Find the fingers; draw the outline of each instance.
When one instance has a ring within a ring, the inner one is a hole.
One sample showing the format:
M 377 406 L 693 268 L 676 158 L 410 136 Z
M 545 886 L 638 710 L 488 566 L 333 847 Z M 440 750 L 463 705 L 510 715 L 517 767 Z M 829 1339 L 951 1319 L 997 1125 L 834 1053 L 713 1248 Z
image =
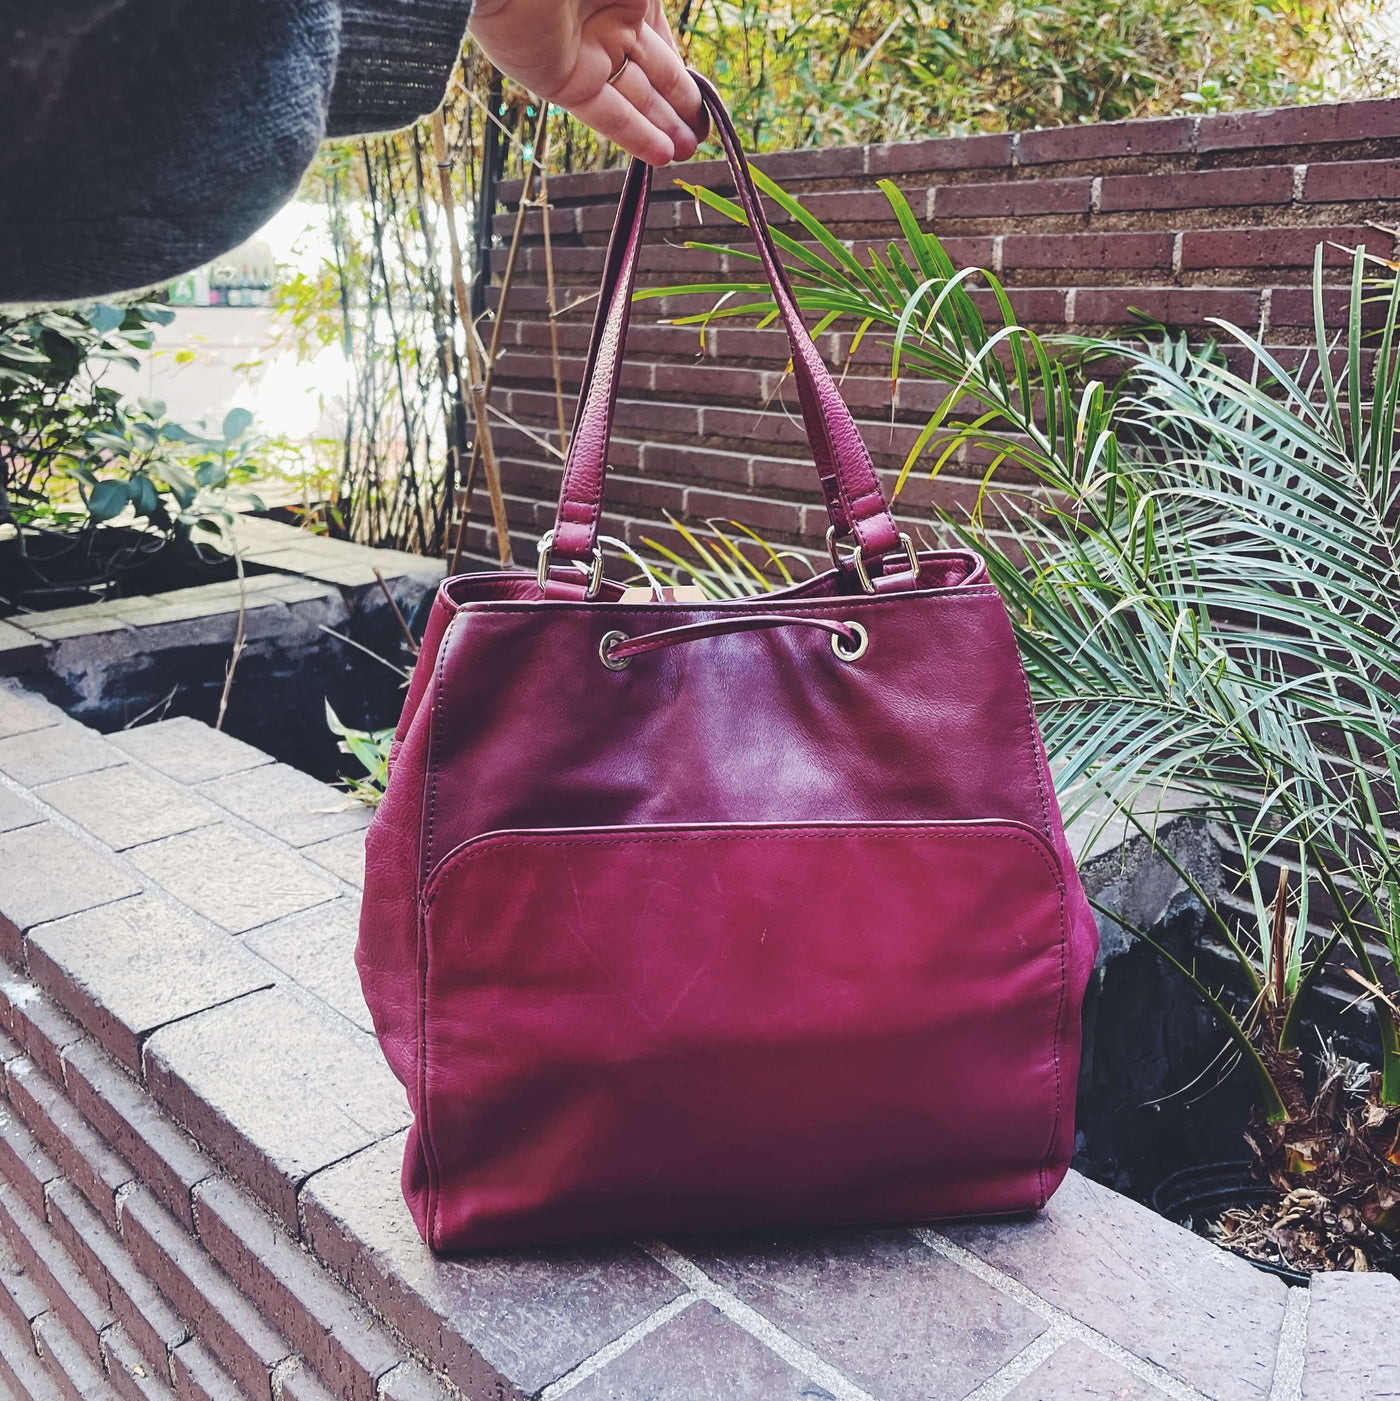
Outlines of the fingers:
M 649 25 L 643 25 L 630 54 L 630 61 L 612 86 L 631 103 L 643 117 L 667 136 L 672 144 L 674 159 L 683 160 L 694 154 L 698 143 L 693 126 L 678 113 L 668 94 L 682 91 L 675 75 L 680 74 L 694 87 L 675 53 Z
M 582 101 L 562 104 L 600 134 L 651 165 L 661 165 L 691 157 L 698 147 L 697 125 L 701 123 L 704 110 L 699 90 L 671 43 L 648 23 L 641 23 L 624 50 L 629 60 L 616 80 Z M 690 114 L 689 119 L 676 108 L 672 99 L 681 102 Z
M 708 127 L 708 119 L 698 85 L 685 66 L 658 0 L 654 0 L 654 7 L 659 13 L 659 26 L 649 15 L 648 20 L 641 28 L 638 43 L 632 54 L 634 63 L 639 65 L 650 80 L 654 90 L 684 122 L 697 139 L 703 139 Z M 678 150 L 678 158 L 685 159 L 695 150 L 692 145 L 682 156 Z
M 679 46 L 664 9 L 661 0 L 649 0 L 646 16 L 646 22 L 679 54 Z
M 650 120 L 615 86 L 605 84 L 595 96 L 568 108 L 577 117 L 601 135 L 648 164 L 659 166 L 669 163 L 677 155 L 673 138 Z M 693 133 L 690 138 L 693 147 Z

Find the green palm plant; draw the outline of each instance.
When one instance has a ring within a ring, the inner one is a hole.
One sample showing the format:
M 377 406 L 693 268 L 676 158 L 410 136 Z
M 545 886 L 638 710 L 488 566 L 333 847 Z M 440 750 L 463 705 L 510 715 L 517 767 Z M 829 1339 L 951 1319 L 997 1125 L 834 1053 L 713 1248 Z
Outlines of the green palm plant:
M 1292 370 L 1248 332 L 1219 321 L 1215 341 L 1199 346 L 1156 332 L 1123 340 L 1043 339 L 1017 324 L 1007 295 L 991 273 L 956 269 L 892 185 L 883 185 L 903 239 L 861 261 L 789 195 L 758 177 L 810 242 L 777 234 L 798 299 L 821 331 L 841 320 L 885 345 L 892 377 L 930 376 L 950 386 L 903 465 L 937 474 L 966 446 L 991 463 L 974 512 L 945 526 L 981 550 L 1012 611 L 1050 752 L 1072 805 L 1108 802 L 1151 838 L 1150 793 L 1186 791 L 1236 854 L 1240 892 L 1220 899 L 1197 890 L 1217 941 L 1239 966 L 1244 998 L 1223 995 L 1193 963 L 1172 959 L 1209 1000 L 1255 1079 L 1261 1111 L 1254 1140 L 1276 1183 L 1329 1191 L 1369 1230 L 1400 1230 L 1400 1012 L 1385 983 L 1400 966 L 1400 460 L 1395 432 L 1400 390 L 1400 285 L 1380 288 L 1380 328 L 1363 335 L 1363 310 L 1378 299 L 1358 250 L 1346 323 L 1335 336 L 1323 317 L 1321 249 L 1314 274 L 1318 343 L 1330 349 Z M 1381 1064 L 1360 1105 L 1334 1092 L 1310 1097 L 1298 1045 L 1302 1001 L 1337 945 L 1348 949 L 1359 996 L 1375 1011 Z M 649 290 L 645 295 L 713 294 L 715 305 L 682 321 L 775 314 L 766 283 L 732 280 Z M 696 199 L 739 223 L 743 211 L 710 191 L 694 190 Z M 986 324 L 970 287 L 987 289 L 1001 324 Z M 1002 480 L 1013 464 L 1034 488 Z
M 1111 349 L 1128 367 L 1113 407 L 1121 447 L 1118 470 L 1097 480 L 1058 479 L 1073 504 L 1007 521 L 1029 570 L 997 555 L 995 574 L 1017 612 L 1051 748 L 1065 759 L 1064 780 L 1082 779 L 1122 807 L 1145 787 L 1187 789 L 1223 825 L 1239 854 L 1249 898 L 1243 920 L 1230 921 L 1205 901 L 1218 932 L 1243 969 L 1249 1002 L 1238 1018 L 1192 968 L 1181 967 L 1210 1001 L 1255 1075 L 1264 1111 L 1252 1137 L 1260 1162 L 1281 1191 L 1322 1194 L 1337 1225 L 1332 1261 L 1356 1265 L 1394 1257 L 1400 1214 L 1400 1021 L 1383 969 L 1400 970 L 1400 469 L 1394 428 L 1400 393 L 1400 282 L 1384 288 L 1381 325 L 1369 346 L 1361 328 L 1368 293 L 1364 254 L 1356 253 L 1346 324 L 1335 338 L 1323 317 L 1321 249 L 1314 272 L 1318 353 L 1304 371 L 1290 370 L 1245 330 L 1217 323 L 1234 356 L 1162 337 Z M 1344 1094 L 1334 1076 L 1318 1075 L 1311 1094 L 1298 1046 L 1301 1001 L 1339 940 L 1351 953 L 1351 975 L 1375 1013 L 1382 1068 L 1360 1097 Z M 1296 905 L 1289 910 L 1284 876 L 1272 907 L 1261 897 L 1262 873 L 1270 864 L 1298 872 Z M 1305 954 L 1311 893 L 1330 927 Z M 1079 341 L 1091 361 L 1108 348 Z
M 699 589 L 706 599 L 720 600 L 754 596 L 792 585 L 813 572 L 813 562 L 800 552 L 777 549 L 741 522 L 716 518 L 708 519 L 703 530 L 693 529 L 669 514 L 667 520 L 679 538 L 674 548 L 647 536 L 641 541 L 653 557 L 650 561 L 620 541 L 611 542 L 638 568 L 642 579 L 651 586 L 691 586 Z
M 938 239 L 922 230 L 901 189 L 888 179 L 878 182 L 899 225 L 903 242 L 891 242 L 884 253 L 871 247 L 868 266 L 795 198 L 755 167 L 749 167 L 760 190 L 783 209 L 812 242 L 803 242 L 780 229 L 771 230 L 803 310 L 818 313 L 814 336 L 845 319 L 856 324 L 850 352 L 852 359 L 871 335 L 888 346 L 892 388 L 903 372 L 946 382 L 952 387 L 909 451 L 901 481 L 932 446 L 932 470 L 936 473 L 962 444 L 987 430 L 995 452 L 988 479 L 1004 464 L 1020 465 L 1036 475 L 1091 474 L 1114 469 L 1117 444 L 1109 425 L 1104 385 L 1094 380 L 1079 386 L 1043 340 L 1019 324 L 1000 280 L 982 269 L 957 270 Z M 710 310 L 676 318 L 676 324 L 705 326 L 718 319 L 753 316 L 766 326 L 778 316 L 767 281 L 724 280 L 640 289 L 636 299 L 709 294 L 719 299 Z M 742 206 L 706 188 L 677 181 L 698 202 L 747 227 Z M 978 282 L 991 291 L 1003 324 L 990 328 L 969 288 Z M 691 241 L 686 245 L 758 264 L 758 255 L 750 248 Z

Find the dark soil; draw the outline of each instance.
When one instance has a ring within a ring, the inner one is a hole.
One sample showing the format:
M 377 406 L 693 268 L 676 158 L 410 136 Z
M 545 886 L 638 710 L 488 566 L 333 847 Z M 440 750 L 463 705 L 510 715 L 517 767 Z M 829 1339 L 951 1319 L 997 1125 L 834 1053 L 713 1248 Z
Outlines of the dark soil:
M 71 607 L 113 598 L 161 593 L 236 578 L 235 562 L 206 550 L 203 557 L 185 544 L 148 532 L 122 527 L 100 527 L 96 529 L 71 532 L 26 531 L 23 544 L 14 534 L 0 540 L 0 617 Z

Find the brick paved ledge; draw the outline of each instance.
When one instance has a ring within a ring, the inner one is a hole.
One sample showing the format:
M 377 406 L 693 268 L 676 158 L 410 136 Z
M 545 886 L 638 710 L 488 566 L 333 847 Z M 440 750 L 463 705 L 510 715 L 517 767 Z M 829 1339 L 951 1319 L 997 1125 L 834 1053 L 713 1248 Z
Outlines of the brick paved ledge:
M 330 776 L 336 762 L 335 741 L 326 728 L 323 701 L 327 695 L 350 724 L 394 713 L 396 678 L 360 649 L 390 660 L 402 656 L 402 632 L 394 607 L 407 617 L 434 591 L 445 567 L 441 561 L 338 541 L 257 517 L 239 517 L 237 537 L 247 571 L 242 587 L 236 579 L 151 595 L 114 599 L 0 620 L 0 676 L 16 675 L 84 723 L 109 733 L 150 715 L 185 714 L 212 721 L 222 703 L 233 641 L 241 634 L 244 644 L 228 699 L 227 728 L 279 756 Z
M 242 590 L 236 580 L 194 586 L 155 595 L 138 595 L 0 619 L 0 675 L 15 676 L 50 671 L 63 678 L 82 661 L 106 660 L 106 654 L 135 643 L 146 652 L 170 646 L 175 639 L 187 645 L 192 631 L 200 641 L 230 641 L 242 592 L 256 641 L 258 623 L 278 614 L 283 628 L 289 613 L 343 625 L 351 612 L 383 603 L 375 570 L 381 572 L 398 605 L 410 611 L 423 591 L 435 587 L 443 572 L 443 562 L 390 550 L 379 550 L 318 535 L 261 517 L 239 516 L 236 536 L 248 574 Z
M 1389 1277 L 1332 1277 L 1293 1291 L 1075 1173 L 1039 1218 L 995 1223 L 662 1241 L 436 1260 L 420 1244 L 397 1189 L 407 1106 L 377 1054 L 352 965 L 365 811 L 248 746 L 183 718 L 100 738 L 10 682 L 0 686 L 0 1396 L 140 1401 L 480 1399 L 839 1401 L 1046 1401 L 1071 1397 L 1142 1401 L 1359 1401 L 1400 1391 L 1399 1282 Z

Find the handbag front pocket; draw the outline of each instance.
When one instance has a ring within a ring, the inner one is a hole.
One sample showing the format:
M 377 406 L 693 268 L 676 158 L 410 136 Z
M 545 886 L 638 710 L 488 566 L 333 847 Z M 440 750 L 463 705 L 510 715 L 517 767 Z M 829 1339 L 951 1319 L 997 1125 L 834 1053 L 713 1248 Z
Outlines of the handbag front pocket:
M 657 826 L 493 833 L 466 844 L 441 862 L 424 891 L 425 984 L 420 1121 L 429 1181 L 430 1242 L 439 1250 L 679 1229 L 709 1230 L 781 1223 L 896 1220 L 1035 1209 L 1052 1189 L 1046 1162 L 1074 1086 L 1060 1083 L 1060 1045 L 1066 1013 L 1064 879 L 1050 846 L 1016 823 L 972 822 Z

